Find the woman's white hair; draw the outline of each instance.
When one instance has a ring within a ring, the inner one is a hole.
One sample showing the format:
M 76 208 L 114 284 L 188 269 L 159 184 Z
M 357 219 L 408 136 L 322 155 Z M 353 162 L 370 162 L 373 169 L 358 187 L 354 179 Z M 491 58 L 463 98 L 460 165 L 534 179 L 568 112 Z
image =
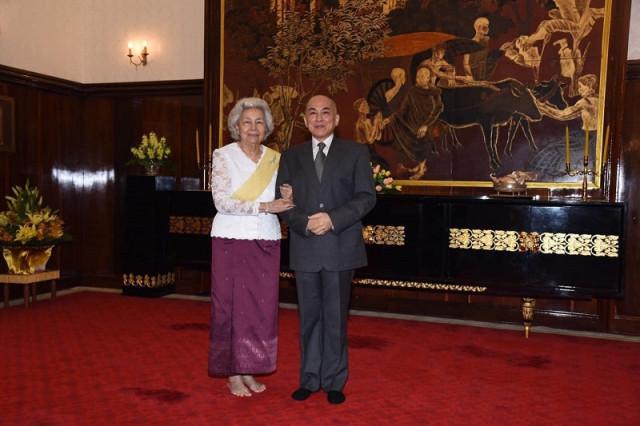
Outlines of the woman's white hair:
M 238 141 L 240 138 L 238 123 L 241 115 L 244 110 L 255 108 L 260 109 L 264 113 L 266 130 L 265 133 L 265 139 L 272 133 L 274 128 L 273 121 L 273 117 L 268 104 L 263 99 L 252 97 L 248 97 L 239 99 L 228 115 L 227 124 L 231 137 L 234 141 Z

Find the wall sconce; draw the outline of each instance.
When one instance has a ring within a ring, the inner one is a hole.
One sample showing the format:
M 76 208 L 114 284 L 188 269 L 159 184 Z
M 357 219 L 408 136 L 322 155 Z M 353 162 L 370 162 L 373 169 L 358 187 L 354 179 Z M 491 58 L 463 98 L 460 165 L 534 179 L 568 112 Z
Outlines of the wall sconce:
M 132 53 L 133 45 L 132 41 L 128 42 L 128 43 L 128 52 L 127 56 L 129 57 L 130 63 L 134 65 L 136 68 L 141 65 L 146 66 L 147 64 L 147 56 L 149 55 L 147 45 L 147 41 L 142 41 L 142 49 L 140 55 L 135 55 L 138 61 L 134 60 L 134 54 Z

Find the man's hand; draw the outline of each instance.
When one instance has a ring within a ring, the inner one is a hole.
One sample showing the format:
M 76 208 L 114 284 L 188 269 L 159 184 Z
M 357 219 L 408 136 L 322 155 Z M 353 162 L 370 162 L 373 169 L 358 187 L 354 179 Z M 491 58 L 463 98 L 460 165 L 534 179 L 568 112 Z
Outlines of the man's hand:
M 281 197 L 284 199 L 292 201 L 293 199 L 293 190 L 291 186 L 291 185 L 285 183 L 285 184 L 280 185 L 279 190 L 280 188 Z
M 327 213 L 323 212 L 319 212 L 312 215 L 308 217 L 309 220 L 307 225 L 307 229 L 312 233 L 316 235 L 323 235 L 333 228 L 333 225 L 330 217 Z

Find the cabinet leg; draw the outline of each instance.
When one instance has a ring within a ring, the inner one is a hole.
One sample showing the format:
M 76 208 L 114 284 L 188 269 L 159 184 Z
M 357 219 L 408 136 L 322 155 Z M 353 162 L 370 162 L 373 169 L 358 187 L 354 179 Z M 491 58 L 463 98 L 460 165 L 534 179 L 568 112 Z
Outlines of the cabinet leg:
M 9 285 L 10 284 L 6 283 L 4 285 L 4 307 L 7 308 L 8 308 L 9 304 Z
M 56 280 L 52 280 L 51 283 L 51 300 L 55 300 L 56 298 Z
M 535 298 L 522 298 L 522 313 L 524 322 L 525 332 L 525 337 L 528 338 L 532 323 L 534 315 L 535 305 Z

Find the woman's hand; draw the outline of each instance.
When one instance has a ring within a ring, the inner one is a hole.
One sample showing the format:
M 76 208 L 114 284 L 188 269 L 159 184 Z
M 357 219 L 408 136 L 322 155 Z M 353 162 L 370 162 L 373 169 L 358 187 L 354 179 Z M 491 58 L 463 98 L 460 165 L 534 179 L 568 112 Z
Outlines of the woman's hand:
M 293 200 L 293 190 L 291 186 L 291 185 L 285 183 L 285 184 L 280 185 L 279 189 L 282 197 L 283 199 L 292 200 Z
M 288 210 L 295 207 L 292 200 L 283 198 L 281 198 L 265 204 L 267 204 L 267 213 L 280 213 Z

